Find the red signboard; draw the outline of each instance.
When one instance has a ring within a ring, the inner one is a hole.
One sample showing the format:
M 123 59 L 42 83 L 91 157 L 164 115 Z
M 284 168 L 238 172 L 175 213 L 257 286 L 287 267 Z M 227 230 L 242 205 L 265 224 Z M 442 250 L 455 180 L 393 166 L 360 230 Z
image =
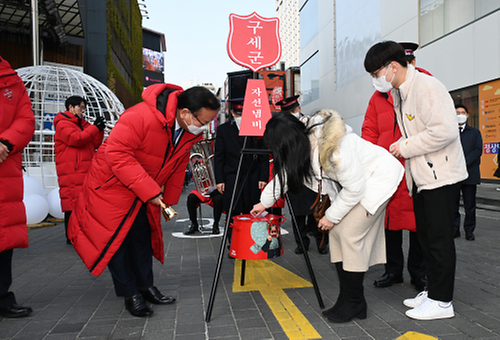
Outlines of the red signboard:
M 239 132 L 239 136 L 263 136 L 265 129 L 267 123 L 271 117 L 271 113 L 265 83 L 263 79 L 249 79 L 247 82 L 245 97 L 243 108 L 241 126 Z
M 227 46 L 228 53 L 231 59 L 236 63 L 250 69 L 255 72 L 264 68 L 269 67 L 277 63 L 281 56 L 281 44 L 279 34 L 279 18 L 264 18 L 255 13 L 247 16 L 241 16 L 234 14 L 230 14 L 229 18 L 230 24 L 230 29 Z

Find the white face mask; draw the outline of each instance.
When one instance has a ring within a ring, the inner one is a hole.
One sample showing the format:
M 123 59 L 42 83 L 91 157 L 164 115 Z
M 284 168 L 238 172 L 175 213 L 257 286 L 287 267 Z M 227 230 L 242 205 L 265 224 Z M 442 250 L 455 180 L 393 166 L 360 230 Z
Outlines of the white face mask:
M 291 113 L 292 115 L 298 119 L 300 118 L 300 112 L 295 112 L 297 113 Z
M 187 123 L 183 118 L 183 120 L 187 127 L 189 132 L 194 135 L 196 135 L 200 134 L 204 132 L 208 126 L 208 124 L 200 127 L 192 124 L 187 124 Z
M 233 117 L 236 124 L 238 128 L 239 129 L 240 129 L 242 117 L 240 116 L 236 117 Z
M 467 116 L 465 115 L 458 115 L 457 118 L 458 116 L 458 121 L 459 125 L 461 125 L 465 124 L 467 120 Z
M 377 91 L 386 93 L 390 91 L 393 87 L 392 84 L 393 79 L 394 81 L 395 73 L 394 73 L 390 82 L 386 80 L 386 76 L 389 70 L 389 68 L 387 68 L 385 75 L 380 77 L 381 78 L 372 78 L 372 81 L 373 85 Z

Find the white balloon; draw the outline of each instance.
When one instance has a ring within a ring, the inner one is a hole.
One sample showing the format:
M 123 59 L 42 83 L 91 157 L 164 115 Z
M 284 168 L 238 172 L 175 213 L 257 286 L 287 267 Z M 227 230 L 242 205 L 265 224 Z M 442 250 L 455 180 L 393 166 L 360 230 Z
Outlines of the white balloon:
M 49 213 L 54 217 L 60 219 L 64 218 L 64 214 L 61 209 L 61 205 L 59 193 L 59 187 L 57 187 L 48 193 L 47 198 L 49 206 Z
M 31 177 L 25 175 L 23 176 L 24 186 L 24 197 L 31 194 L 39 195 L 45 199 L 47 199 L 45 190 L 42 184 L 35 179 Z
M 33 194 L 29 194 L 24 197 L 23 201 L 25 205 L 27 221 L 27 224 L 34 224 L 38 223 L 42 221 L 46 218 L 49 211 L 49 205 L 45 197 L 43 197 L 40 195 Z

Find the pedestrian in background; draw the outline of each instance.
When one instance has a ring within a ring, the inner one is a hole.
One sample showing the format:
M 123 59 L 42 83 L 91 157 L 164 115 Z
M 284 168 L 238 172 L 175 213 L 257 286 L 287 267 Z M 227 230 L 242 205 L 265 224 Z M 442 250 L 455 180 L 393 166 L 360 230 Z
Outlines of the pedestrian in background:
M 27 146 L 33 135 L 35 128 L 35 121 L 30 100 L 22 81 L 7 61 L 0 56 L 0 172 L 0 301 L 0 315 L 9 318 L 23 317 L 32 313 L 32 308 L 18 305 L 14 293 L 8 290 L 12 283 L 12 260 L 14 248 L 27 248 L 29 243 L 26 222 L 26 213 L 23 201 L 23 180 L 21 151 Z
M 456 259 L 455 246 L 453 238 L 456 202 L 458 198 L 460 182 L 467 178 L 467 172 L 457 126 L 457 120 L 453 102 L 444 85 L 434 78 L 415 70 L 413 65 L 408 65 L 404 49 L 395 41 L 385 41 L 376 44 L 370 48 L 366 55 L 364 63 L 365 69 L 372 77 L 375 88 L 381 92 L 391 91 L 394 101 L 394 107 L 402 137 L 390 146 L 390 153 L 397 158 L 405 158 L 406 180 L 409 192 L 412 193 L 417 229 L 417 236 L 424 255 L 428 291 L 421 292 L 416 298 L 404 300 L 404 304 L 412 309 L 405 312 L 408 317 L 420 320 L 430 320 L 454 317 L 453 299 Z
M 69 219 L 79 195 L 85 176 L 87 173 L 94 155 L 97 149 L 101 145 L 104 135 L 105 119 L 101 116 L 97 117 L 93 125 L 86 121 L 83 116 L 87 103 L 85 99 L 79 96 L 70 96 L 65 102 L 66 111 L 58 113 L 54 119 L 55 135 L 55 160 L 59 186 L 59 194 L 61 202 L 61 209 L 64 213 L 65 230 L 66 240 L 67 244 L 71 244 L 67 232 Z
M 468 178 L 464 181 L 460 183 L 460 191 L 462 195 L 465 213 L 464 226 L 466 240 L 472 241 L 475 239 L 474 232 L 476 225 L 476 199 L 477 185 L 481 183 L 480 164 L 483 147 L 481 134 L 479 130 L 467 124 L 467 120 L 469 116 L 468 108 L 461 104 L 455 106 L 458 119 L 460 134 L 460 138 L 467 166 Z M 460 225 L 459 200 L 457 200 L 455 218 L 455 229 L 454 238 L 460 237 Z

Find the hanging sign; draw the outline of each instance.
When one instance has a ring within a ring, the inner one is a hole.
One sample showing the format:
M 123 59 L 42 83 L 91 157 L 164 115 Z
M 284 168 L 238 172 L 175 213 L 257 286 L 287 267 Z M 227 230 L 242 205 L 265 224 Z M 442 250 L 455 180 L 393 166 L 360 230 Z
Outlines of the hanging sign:
M 239 132 L 239 136 L 263 136 L 265 129 L 267 123 L 271 117 L 271 113 L 265 83 L 263 79 L 248 79 L 245 96 L 242 115 L 242 120 Z
M 242 16 L 234 14 L 230 14 L 229 18 L 230 24 L 230 29 L 228 39 L 227 48 L 229 56 L 235 63 L 248 68 L 255 72 L 264 68 L 269 67 L 277 63 L 281 56 L 281 44 L 279 34 L 279 18 L 263 18 L 255 12 L 247 16 Z

